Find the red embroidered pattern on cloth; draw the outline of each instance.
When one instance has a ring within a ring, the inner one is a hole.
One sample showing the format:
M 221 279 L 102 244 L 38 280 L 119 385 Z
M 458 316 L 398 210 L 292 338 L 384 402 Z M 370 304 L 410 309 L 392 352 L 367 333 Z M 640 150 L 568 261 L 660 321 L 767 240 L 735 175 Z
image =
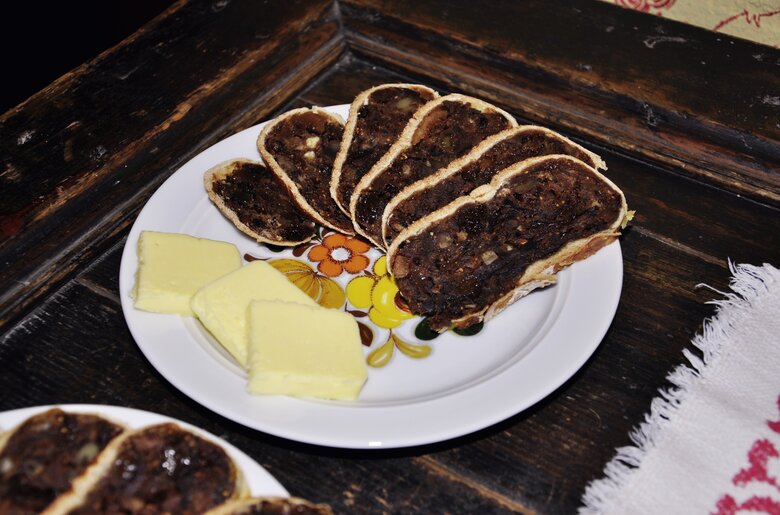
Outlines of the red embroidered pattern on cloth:
M 671 7 L 675 4 L 676 0 L 615 0 L 615 3 L 623 7 L 626 7 L 644 12 L 650 12 L 651 9 L 659 10 L 663 9 L 667 9 Z
M 770 461 L 780 459 L 780 453 L 775 445 L 768 439 L 760 438 L 753 443 L 747 454 L 748 467 L 742 469 L 734 475 L 731 481 L 735 487 L 746 487 L 756 483 L 763 483 L 773 488 L 779 494 L 770 496 L 754 494 L 743 501 L 739 502 L 731 494 L 725 494 L 717 501 L 715 515 L 734 515 L 741 511 L 748 511 L 776 515 L 780 515 L 780 479 L 769 474 Z M 777 400 L 778 415 L 779 419 L 775 421 L 768 420 L 767 425 L 772 431 L 780 435 L 780 395 Z M 739 492 L 733 492 L 737 497 Z
M 621 7 L 681 22 L 775 47 L 780 49 L 780 0 L 602 0 Z
M 765 262 L 762 266 L 731 264 L 730 292 L 720 292 L 724 297 L 711 302 L 718 306 L 715 317 L 707 319 L 690 344 L 701 353 L 685 350 L 684 354 L 688 361 L 675 368 L 667 377 L 673 387 L 660 390 L 643 422 L 629 434 L 635 445 L 617 448 L 615 456 L 604 468 L 604 477 L 591 482 L 586 489 L 579 515 L 670 514 L 753 515 L 757 514 L 780 515 L 780 383 L 777 371 L 780 367 L 780 270 Z
M 764 18 L 768 18 L 780 14 L 780 10 L 777 10 L 759 13 L 752 13 L 747 9 L 744 10 L 719 22 L 713 29 L 714 31 L 718 31 L 728 24 L 737 20 L 743 18 L 748 25 L 752 24 L 759 28 L 761 27 L 761 20 Z

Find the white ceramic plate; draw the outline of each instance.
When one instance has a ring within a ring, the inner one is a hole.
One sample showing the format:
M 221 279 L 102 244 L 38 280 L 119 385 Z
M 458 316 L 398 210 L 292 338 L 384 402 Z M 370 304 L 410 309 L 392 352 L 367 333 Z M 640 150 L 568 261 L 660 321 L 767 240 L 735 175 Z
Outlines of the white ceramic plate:
M 136 244 L 141 230 L 173 232 L 232 242 L 244 253 L 262 255 L 264 249 L 235 229 L 210 202 L 203 187 L 203 172 L 227 159 L 242 158 L 261 160 L 255 145 L 262 123 L 233 135 L 199 154 L 174 173 L 149 200 L 131 229 L 123 254 L 120 272 L 121 300 L 126 321 L 142 352 L 165 378 L 193 399 L 221 415 L 258 430 L 297 441 L 343 448 L 390 448 L 426 444 L 465 435 L 508 418 L 541 400 L 572 376 L 594 352 L 609 327 L 618 305 L 622 284 L 622 254 L 617 242 L 560 273 L 558 284 L 528 295 L 491 320 L 477 336 L 461 337 L 449 332 L 430 342 L 434 352 L 427 358 L 416 360 L 396 352 L 389 367 L 369 370 L 369 378 L 357 402 L 322 401 L 274 396 L 254 396 L 247 394 L 245 376 L 194 319 L 135 310 L 130 296 L 137 266 Z M 395 332 L 403 338 L 413 338 L 413 324 L 407 323 Z M 346 118 L 348 105 L 327 108 Z
M 242 471 L 252 496 L 281 496 L 285 497 L 289 495 L 282 485 L 261 466 L 247 455 L 232 445 L 210 433 L 182 421 L 151 412 L 122 407 L 102 405 L 82 404 L 70 404 L 54 406 L 42 406 L 18 409 L 4 412 L 0 412 L 0 432 L 10 430 L 28 418 L 32 416 L 52 408 L 57 407 L 67 412 L 94 414 L 105 416 L 109 419 L 123 424 L 132 429 L 136 429 L 155 424 L 173 422 L 221 446 L 235 462 Z

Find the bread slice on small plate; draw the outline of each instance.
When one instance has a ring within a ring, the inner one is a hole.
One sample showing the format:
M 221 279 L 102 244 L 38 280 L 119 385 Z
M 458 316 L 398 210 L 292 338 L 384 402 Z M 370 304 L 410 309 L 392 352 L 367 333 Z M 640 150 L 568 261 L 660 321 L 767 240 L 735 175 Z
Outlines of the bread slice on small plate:
M 99 415 L 70 413 L 54 408 L 28 418 L 14 428 L 0 435 L 0 513 L 41 513 L 59 496 L 69 491 L 74 480 L 87 470 L 110 443 L 126 430 L 124 426 Z
M 382 227 L 384 243 L 388 247 L 399 233 L 413 222 L 434 211 L 483 184 L 489 183 L 495 174 L 513 164 L 528 158 L 554 154 L 570 155 L 597 169 L 606 169 L 606 164 L 599 156 L 559 134 L 543 127 L 527 125 L 508 129 L 488 138 L 466 155 L 454 161 L 447 167 L 406 187 L 389 202 L 383 215 Z
M 331 179 L 330 191 L 333 198 L 345 214 L 349 215 L 350 199 L 357 183 L 387 151 L 398 138 L 406 125 L 417 110 L 427 102 L 440 96 L 433 90 L 423 85 L 395 83 L 376 86 L 358 94 L 351 105 L 341 145 L 335 161 Z
M 45 513 L 49 515 L 58 514 L 84 515 L 98 513 L 176 513 L 184 515 L 200 514 L 225 502 L 246 496 L 247 488 L 242 473 L 222 447 L 174 423 L 163 423 L 128 432 L 113 440 L 87 472 L 74 482 L 72 492 L 57 499 Z
M 515 164 L 498 173 L 491 181 L 415 222 L 396 237 L 388 251 L 388 264 L 400 291 L 413 313 L 428 316 L 431 328 L 439 332 L 451 327 L 464 328 L 492 317 L 532 290 L 554 283 L 557 271 L 591 255 L 617 238 L 628 217 L 625 196 L 612 182 L 590 166 L 571 156 L 554 155 L 528 159 Z
M 328 505 L 312 503 L 306 500 L 294 497 L 258 497 L 232 501 L 209 511 L 204 515 L 332 515 L 332 511 Z
M 292 194 L 278 177 L 262 163 L 243 159 L 238 159 L 222 163 L 208 170 L 204 176 L 204 184 L 209 197 L 223 215 L 227 217 L 239 230 L 259 242 L 283 246 L 293 246 L 310 240 L 316 233 L 315 222 L 294 200 Z
M 404 129 L 400 137 L 387 152 L 360 181 L 355 189 L 350 202 L 350 212 L 356 231 L 368 238 L 379 247 L 384 248 L 382 236 L 382 215 L 387 204 L 405 187 L 434 173 L 470 151 L 488 137 L 517 124 L 512 116 L 497 107 L 478 99 L 458 94 L 451 94 L 428 102 L 416 112 Z
M 333 165 L 340 146 L 344 128 L 342 118 L 318 107 L 296 109 L 283 114 L 267 123 L 260 134 L 257 143 L 258 148 L 264 161 L 286 186 L 291 193 L 295 202 L 318 223 L 345 234 L 354 234 L 351 220 L 344 214 L 330 195 L 330 184 Z

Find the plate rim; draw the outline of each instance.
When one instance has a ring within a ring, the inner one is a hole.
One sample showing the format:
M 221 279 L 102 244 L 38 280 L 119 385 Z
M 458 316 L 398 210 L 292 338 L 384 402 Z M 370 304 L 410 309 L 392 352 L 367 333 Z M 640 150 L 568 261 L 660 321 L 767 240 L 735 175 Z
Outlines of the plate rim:
M 614 319 L 622 292 L 623 262 L 619 239 L 615 241 L 586 260 L 610 260 L 611 273 L 608 282 L 612 287 L 600 309 L 601 321 L 594 327 L 590 327 L 588 342 L 581 347 L 575 358 L 568 361 L 568 365 L 557 371 L 554 379 L 548 379 L 531 394 L 524 397 L 522 402 L 510 402 L 492 409 L 490 416 L 483 416 L 475 420 L 463 420 L 453 428 L 441 427 L 424 435 L 412 434 L 384 436 L 380 434 L 362 437 L 358 439 L 303 430 L 294 425 L 258 419 L 214 401 L 193 395 L 192 390 L 169 370 L 146 348 L 139 328 L 131 322 L 134 309 L 129 294 L 131 287 L 129 270 L 136 270 L 135 245 L 145 219 L 144 213 L 172 180 L 183 170 L 187 171 L 199 159 L 205 159 L 204 155 L 212 153 L 219 155 L 219 146 L 229 147 L 231 142 L 259 133 L 266 121 L 245 129 L 223 139 L 200 152 L 178 168 L 152 195 L 139 213 L 127 237 L 120 266 L 120 298 L 126 323 L 136 343 L 150 364 L 168 381 L 180 391 L 211 411 L 250 428 L 293 441 L 338 448 L 365 449 L 383 449 L 419 446 L 454 439 L 488 427 L 526 410 L 555 391 L 581 369 L 599 346 Z M 454 397 L 469 398 L 469 390 L 500 380 L 506 383 L 506 376 L 543 347 L 548 335 L 516 363 L 472 387 L 456 391 L 452 394 L 412 403 L 415 409 L 410 410 L 408 404 L 379 406 L 338 404 L 336 415 L 351 414 L 358 409 L 367 410 L 368 418 L 376 420 L 379 414 L 416 414 L 420 406 L 428 408 L 448 399 L 447 406 Z M 321 412 L 311 406 L 323 406 L 320 402 L 294 398 L 267 398 L 266 408 L 279 407 L 279 403 L 297 405 L 308 403 L 306 411 Z M 559 278 L 576 281 L 576 271 L 580 262 L 558 273 Z M 253 151 L 231 157 L 223 156 L 220 161 L 241 158 L 261 159 L 255 147 Z M 330 111 L 343 114 L 349 104 L 324 107 Z M 549 332 L 559 324 L 556 320 Z M 387 417 L 380 417 L 384 423 Z

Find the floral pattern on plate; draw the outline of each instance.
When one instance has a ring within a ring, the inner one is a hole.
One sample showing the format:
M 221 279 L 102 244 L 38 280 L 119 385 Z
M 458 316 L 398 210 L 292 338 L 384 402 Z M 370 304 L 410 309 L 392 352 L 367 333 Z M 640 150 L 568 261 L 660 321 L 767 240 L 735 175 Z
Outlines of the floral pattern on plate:
M 384 367 L 391 362 L 397 350 L 409 358 L 420 359 L 427 357 L 433 352 L 432 346 L 426 342 L 440 335 L 427 328 L 427 320 L 411 313 L 387 267 L 385 255 L 360 238 L 347 236 L 320 228 L 312 241 L 290 248 L 267 245 L 261 247 L 275 254 L 291 254 L 292 257 L 264 257 L 246 254 L 245 260 L 263 259 L 283 274 L 294 284 L 322 306 L 331 309 L 342 309 L 357 318 L 362 344 L 371 349 L 367 357 L 367 363 L 374 368 Z M 397 332 L 407 321 L 416 324 L 413 333 L 417 341 L 411 341 L 406 337 L 402 338 Z M 481 323 L 473 327 L 452 332 L 464 336 L 476 335 L 483 328 Z

